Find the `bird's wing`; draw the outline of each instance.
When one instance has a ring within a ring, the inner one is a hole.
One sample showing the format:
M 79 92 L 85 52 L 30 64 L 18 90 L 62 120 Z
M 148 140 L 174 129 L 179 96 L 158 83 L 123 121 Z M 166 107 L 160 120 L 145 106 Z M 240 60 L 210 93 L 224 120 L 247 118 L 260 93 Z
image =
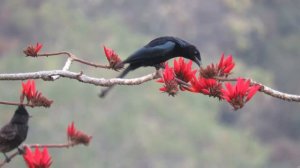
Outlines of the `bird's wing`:
M 8 124 L 6 125 L 2 128 L 1 127 L 0 134 L 0 141 L 3 140 L 11 140 L 15 138 L 17 134 L 17 127 L 16 125 Z
M 176 44 L 175 43 L 171 41 L 168 41 L 162 44 L 151 47 L 144 47 L 140 49 L 134 53 L 127 59 L 123 62 L 126 63 L 136 63 L 140 61 L 141 60 L 145 61 L 149 59 L 149 60 L 154 59 L 158 57 L 160 57 L 167 54 L 172 51 L 175 47 Z

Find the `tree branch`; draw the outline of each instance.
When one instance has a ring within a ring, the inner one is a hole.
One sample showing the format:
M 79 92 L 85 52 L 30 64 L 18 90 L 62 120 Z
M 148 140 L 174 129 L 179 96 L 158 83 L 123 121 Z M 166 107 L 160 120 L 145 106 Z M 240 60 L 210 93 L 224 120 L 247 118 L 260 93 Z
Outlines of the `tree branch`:
M 92 77 L 85 75 L 81 72 L 78 73 L 69 71 L 61 70 L 54 70 L 50 71 L 42 71 L 22 73 L 0 74 L 0 80 L 19 80 L 36 79 L 40 79 L 47 80 L 52 79 L 52 75 L 53 76 L 59 75 L 58 76 L 67 78 L 77 80 L 83 83 L 92 84 L 98 86 L 102 86 L 106 87 L 114 85 L 137 85 L 150 81 L 159 77 L 159 75 L 157 72 L 140 77 L 136 78 L 129 79 L 113 78 L 109 79 Z M 300 95 L 295 95 L 282 92 L 273 89 L 251 79 L 250 80 L 252 84 L 257 84 L 261 86 L 262 86 L 259 91 L 264 93 L 273 97 L 287 101 L 300 102 Z M 238 79 L 234 78 L 216 78 L 217 80 L 224 81 L 235 81 Z
M 142 77 L 129 79 L 111 78 L 112 79 L 99 78 L 91 77 L 83 74 L 82 72 L 78 73 L 69 71 L 59 70 L 54 70 L 50 71 L 39 71 L 35 72 L 19 73 L 4 74 L 0 74 L 0 80 L 19 80 L 36 79 L 40 79 L 47 80 L 51 79 L 52 76 L 58 75 L 65 78 L 74 79 L 84 83 L 92 84 L 98 86 L 111 86 L 116 84 L 119 85 L 138 85 L 149 81 L 155 79 L 157 79 L 159 75 L 156 73 L 149 74 Z

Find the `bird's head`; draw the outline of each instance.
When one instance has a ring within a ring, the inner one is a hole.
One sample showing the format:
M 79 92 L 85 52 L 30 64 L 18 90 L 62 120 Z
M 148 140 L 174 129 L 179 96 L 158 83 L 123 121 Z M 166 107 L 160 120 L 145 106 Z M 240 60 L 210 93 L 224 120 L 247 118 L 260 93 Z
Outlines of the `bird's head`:
M 22 124 L 27 124 L 30 117 L 27 111 L 23 105 L 19 105 L 17 109 L 14 114 L 14 115 L 11 120 L 11 123 Z
M 199 50 L 193 45 L 189 45 L 191 46 L 188 46 L 186 51 L 187 51 L 186 55 L 185 56 L 186 58 L 191 60 L 196 63 L 200 68 L 201 64 L 201 56 Z

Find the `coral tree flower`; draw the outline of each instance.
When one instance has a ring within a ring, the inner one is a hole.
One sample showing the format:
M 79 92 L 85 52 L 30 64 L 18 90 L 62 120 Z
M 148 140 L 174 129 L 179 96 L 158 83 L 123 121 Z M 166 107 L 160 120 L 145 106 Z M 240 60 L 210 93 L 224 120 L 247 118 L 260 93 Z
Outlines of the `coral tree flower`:
M 34 152 L 28 147 L 26 145 L 25 149 L 25 153 L 23 154 L 23 158 L 25 161 L 28 167 L 29 168 L 50 168 L 51 164 L 52 164 L 52 160 L 47 148 L 43 148 L 42 152 L 38 147 L 36 147 Z
M 165 64 L 165 68 L 163 72 L 163 77 L 158 80 L 157 81 L 157 82 L 164 83 L 164 87 L 160 88 L 160 91 L 165 92 L 167 92 L 169 95 L 174 96 L 175 96 L 178 91 L 178 84 L 175 78 L 174 70 L 167 65 L 169 64 Z
M 200 76 L 198 78 L 194 77 L 193 80 L 191 80 L 192 87 L 188 90 L 192 92 L 200 93 L 211 96 L 215 97 L 219 97 L 217 98 L 222 99 L 222 84 L 216 80 L 214 79 L 207 79 Z
M 33 56 L 33 57 L 37 56 L 39 51 L 42 49 L 43 45 L 39 43 L 37 43 L 36 46 L 30 45 L 25 49 L 24 48 L 23 53 L 27 56 Z
M 92 136 L 90 136 L 81 131 L 77 130 L 75 127 L 74 122 L 73 122 L 68 126 L 67 131 L 67 136 L 69 141 L 76 144 L 82 144 L 87 145 L 89 144 L 91 139 L 92 139 Z
M 232 55 L 228 55 L 227 58 L 223 58 L 225 57 L 224 53 L 223 53 L 219 62 L 218 66 L 219 76 L 225 76 L 227 77 L 231 72 L 235 65 L 235 63 L 234 63 Z
M 110 67 L 111 68 L 115 70 L 119 70 L 123 68 L 123 66 L 122 62 L 120 58 L 114 51 L 114 50 L 111 49 L 104 46 L 103 45 L 104 51 L 104 52 L 109 63 Z
M 22 90 L 20 98 L 20 102 L 23 103 L 24 101 L 25 96 L 27 100 L 27 103 L 33 106 L 39 106 L 50 107 L 53 102 L 53 101 L 46 98 L 47 97 L 42 96 L 42 93 L 37 91 L 36 89 L 35 82 L 34 80 L 28 80 L 26 83 L 22 82 Z
M 36 90 L 35 81 L 33 80 L 28 80 L 26 83 L 22 82 L 22 93 L 21 98 L 22 96 L 24 100 L 24 97 L 26 97 L 28 102 L 34 97 L 34 94 L 35 96 L 37 92 Z M 23 103 L 23 100 L 22 101 Z
M 234 110 L 236 110 L 242 108 L 246 102 L 248 102 L 256 93 L 260 88 L 262 86 L 256 85 L 250 86 L 250 80 L 245 80 L 241 78 L 238 78 L 236 83 L 237 84 L 233 86 L 230 82 L 225 83 L 226 89 L 223 89 L 222 92 L 222 97 L 233 106 Z
M 233 69 L 235 65 L 232 55 L 228 55 L 225 59 L 225 57 L 224 53 L 223 53 L 218 64 L 213 64 L 209 65 L 205 68 L 201 68 L 200 71 L 201 76 L 205 78 L 223 77 L 226 77 L 231 74 Z
M 181 56 L 178 60 L 174 59 L 174 70 L 176 77 L 184 82 L 188 83 L 192 80 L 195 75 L 197 71 L 198 70 L 192 70 L 192 61 L 190 61 L 186 63 L 182 57 Z M 180 86 L 180 89 L 184 91 L 185 90 L 187 90 L 182 86 Z

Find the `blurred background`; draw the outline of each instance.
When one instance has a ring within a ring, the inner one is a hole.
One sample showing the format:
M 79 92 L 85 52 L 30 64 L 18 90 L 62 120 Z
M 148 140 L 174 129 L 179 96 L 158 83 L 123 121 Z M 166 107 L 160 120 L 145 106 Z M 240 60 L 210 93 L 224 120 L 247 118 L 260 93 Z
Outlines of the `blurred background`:
M 241 110 L 235 111 L 226 103 L 198 94 L 181 92 L 174 98 L 159 92 L 160 83 L 149 82 L 139 86 L 118 86 L 104 100 L 97 97 L 100 87 L 84 84 L 74 80 L 62 79 L 54 82 L 37 81 L 37 88 L 47 97 L 54 100 L 54 104 L 49 109 L 41 108 L 28 109 L 33 116 L 30 121 L 30 130 L 26 143 L 65 143 L 67 125 L 73 121 L 78 128 L 94 136 L 89 147 L 80 146 L 68 149 L 50 149 L 53 160 L 53 167 L 71 167 L 75 168 L 86 167 L 124 168 L 130 167 L 145 168 L 196 168 L 200 167 L 223 168 L 251 168 L 270 167 L 275 168 L 300 166 L 300 117 L 299 104 L 281 101 L 259 93 Z M 159 1 L 125 0 L 62 0 L 43 1 L 39 0 L 0 0 L 0 73 L 26 72 L 44 70 L 61 69 L 66 59 L 62 57 L 38 58 L 26 58 L 22 51 L 26 46 L 39 42 L 45 45 L 41 52 L 69 51 L 83 59 L 97 63 L 107 63 L 103 51 L 102 44 L 112 48 L 123 58 L 156 37 L 166 35 L 178 36 L 195 44 L 201 51 L 204 66 L 218 60 L 222 52 L 233 55 L 236 61 L 236 67 L 233 76 L 241 76 L 250 77 L 274 88 L 289 93 L 300 94 L 299 80 L 300 64 L 300 0 L 192 0 L 188 1 L 174 0 Z M 21 88 L 21 81 L 1 81 L 0 88 L 1 100 L 18 101 Z M 77 72 L 81 70 L 90 76 L 111 78 L 119 74 L 110 70 L 97 69 L 74 63 L 71 70 Z M 1 126 L 8 122 L 16 107 L 0 106 L 1 115 L 0 122 Z M 128 77 L 137 77 L 153 72 L 153 68 L 144 68 L 131 73 Z M 25 167 L 22 157 L 17 157 L 5 167 Z

